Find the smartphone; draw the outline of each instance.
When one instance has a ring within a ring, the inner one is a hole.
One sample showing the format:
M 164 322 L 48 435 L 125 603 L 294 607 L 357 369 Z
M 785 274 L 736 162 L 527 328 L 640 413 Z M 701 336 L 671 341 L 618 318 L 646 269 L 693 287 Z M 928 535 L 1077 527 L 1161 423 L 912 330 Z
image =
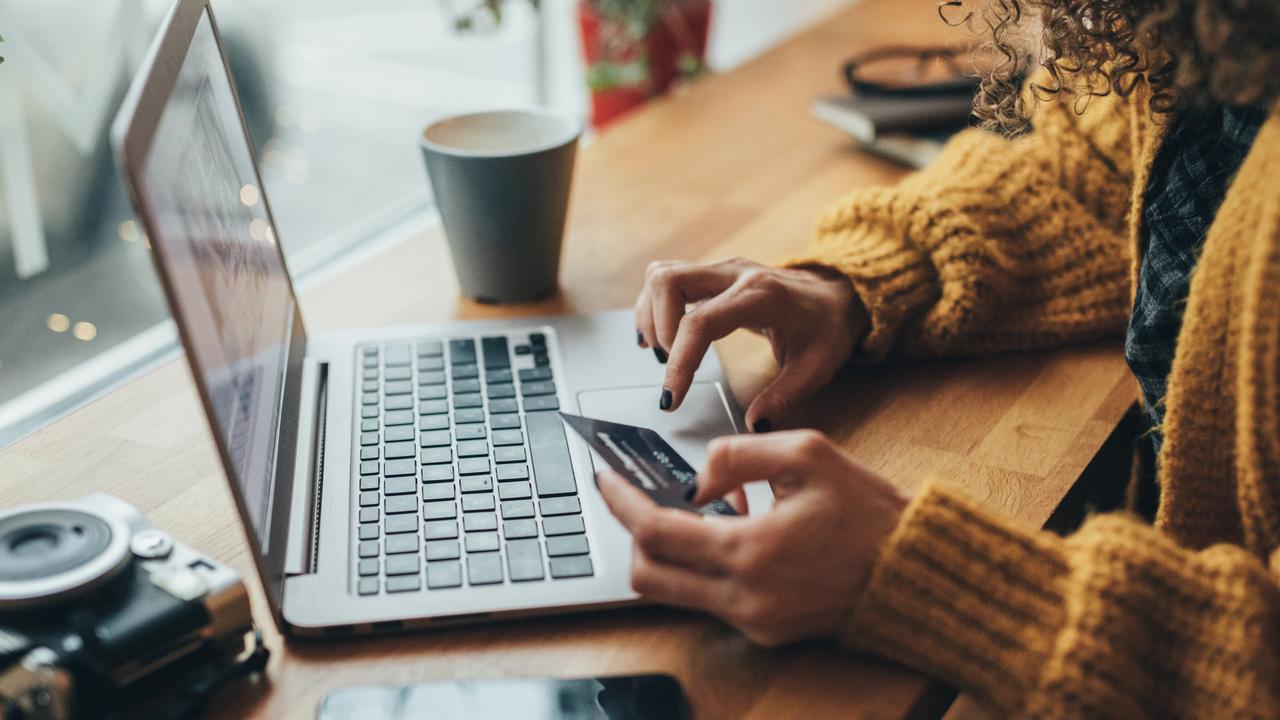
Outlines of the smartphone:
M 322 700 L 317 715 L 318 720 L 690 720 L 691 714 L 683 689 L 674 677 L 662 674 L 575 679 L 506 679 L 427 683 L 396 687 L 354 687 L 335 691 Z

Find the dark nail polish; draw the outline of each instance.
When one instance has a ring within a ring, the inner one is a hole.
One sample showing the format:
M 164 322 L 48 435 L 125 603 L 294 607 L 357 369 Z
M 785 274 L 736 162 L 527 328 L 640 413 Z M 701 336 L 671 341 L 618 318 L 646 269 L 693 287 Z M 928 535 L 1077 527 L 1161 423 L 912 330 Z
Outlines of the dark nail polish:
M 668 410 L 671 408 L 673 400 L 672 392 L 668 389 L 664 387 L 662 390 L 659 403 L 660 410 Z
M 698 489 L 696 485 L 688 487 L 684 495 L 684 499 L 688 502 L 692 502 L 696 495 Z
M 759 434 L 771 432 L 772 428 L 771 422 L 766 418 L 759 418 L 754 424 L 752 428 L 753 432 Z
M 660 363 L 665 364 L 668 362 L 668 353 L 663 349 L 659 347 L 655 346 L 653 350 L 655 356 Z
M 641 331 L 637 330 L 636 333 L 636 337 L 638 346 L 643 347 L 645 343 L 644 335 Z

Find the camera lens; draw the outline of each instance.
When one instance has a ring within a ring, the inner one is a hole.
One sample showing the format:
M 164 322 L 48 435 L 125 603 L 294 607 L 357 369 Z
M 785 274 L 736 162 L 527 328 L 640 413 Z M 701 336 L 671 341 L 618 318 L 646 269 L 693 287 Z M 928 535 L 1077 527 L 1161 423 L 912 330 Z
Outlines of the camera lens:
M 102 517 L 73 508 L 46 507 L 41 509 L 22 510 L 0 517 L 0 605 L 23 598 L 32 599 L 41 595 L 49 599 L 86 588 L 119 567 L 120 560 L 106 557 L 113 554 L 113 527 Z

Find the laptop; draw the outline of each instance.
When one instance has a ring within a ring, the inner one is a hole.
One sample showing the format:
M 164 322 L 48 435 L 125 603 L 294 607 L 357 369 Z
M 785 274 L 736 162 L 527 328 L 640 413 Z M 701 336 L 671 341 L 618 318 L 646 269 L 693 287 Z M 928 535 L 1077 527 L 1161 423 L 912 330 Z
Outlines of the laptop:
M 461 322 L 311 335 L 306 332 L 209 0 L 177 0 L 112 126 L 112 141 L 181 338 L 267 598 L 281 629 L 302 636 L 335 636 L 608 608 L 639 601 L 629 584 L 631 539 L 607 511 L 595 488 L 590 449 L 566 433 L 558 411 L 654 428 L 695 465 L 703 463 L 708 439 L 738 431 L 742 420 L 714 354 L 707 357 L 681 412 L 669 415 L 656 408 L 664 368 L 635 344 L 631 312 L 497 321 Z M 754 509 L 767 509 L 773 497 L 758 484 L 748 491 Z

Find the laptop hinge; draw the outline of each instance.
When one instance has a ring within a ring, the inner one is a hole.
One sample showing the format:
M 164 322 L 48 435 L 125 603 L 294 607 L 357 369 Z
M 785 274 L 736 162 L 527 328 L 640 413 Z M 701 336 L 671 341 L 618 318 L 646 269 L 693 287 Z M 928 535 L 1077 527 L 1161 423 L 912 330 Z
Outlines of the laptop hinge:
M 327 364 L 308 359 L 303 361 L 298 419 L 299 430 L 288 540 L 286 548 L 285 573 L 290 576 L 315 572 L 315 540 L 318 536 L 324 468 L 324 444 L 327 388 Z

